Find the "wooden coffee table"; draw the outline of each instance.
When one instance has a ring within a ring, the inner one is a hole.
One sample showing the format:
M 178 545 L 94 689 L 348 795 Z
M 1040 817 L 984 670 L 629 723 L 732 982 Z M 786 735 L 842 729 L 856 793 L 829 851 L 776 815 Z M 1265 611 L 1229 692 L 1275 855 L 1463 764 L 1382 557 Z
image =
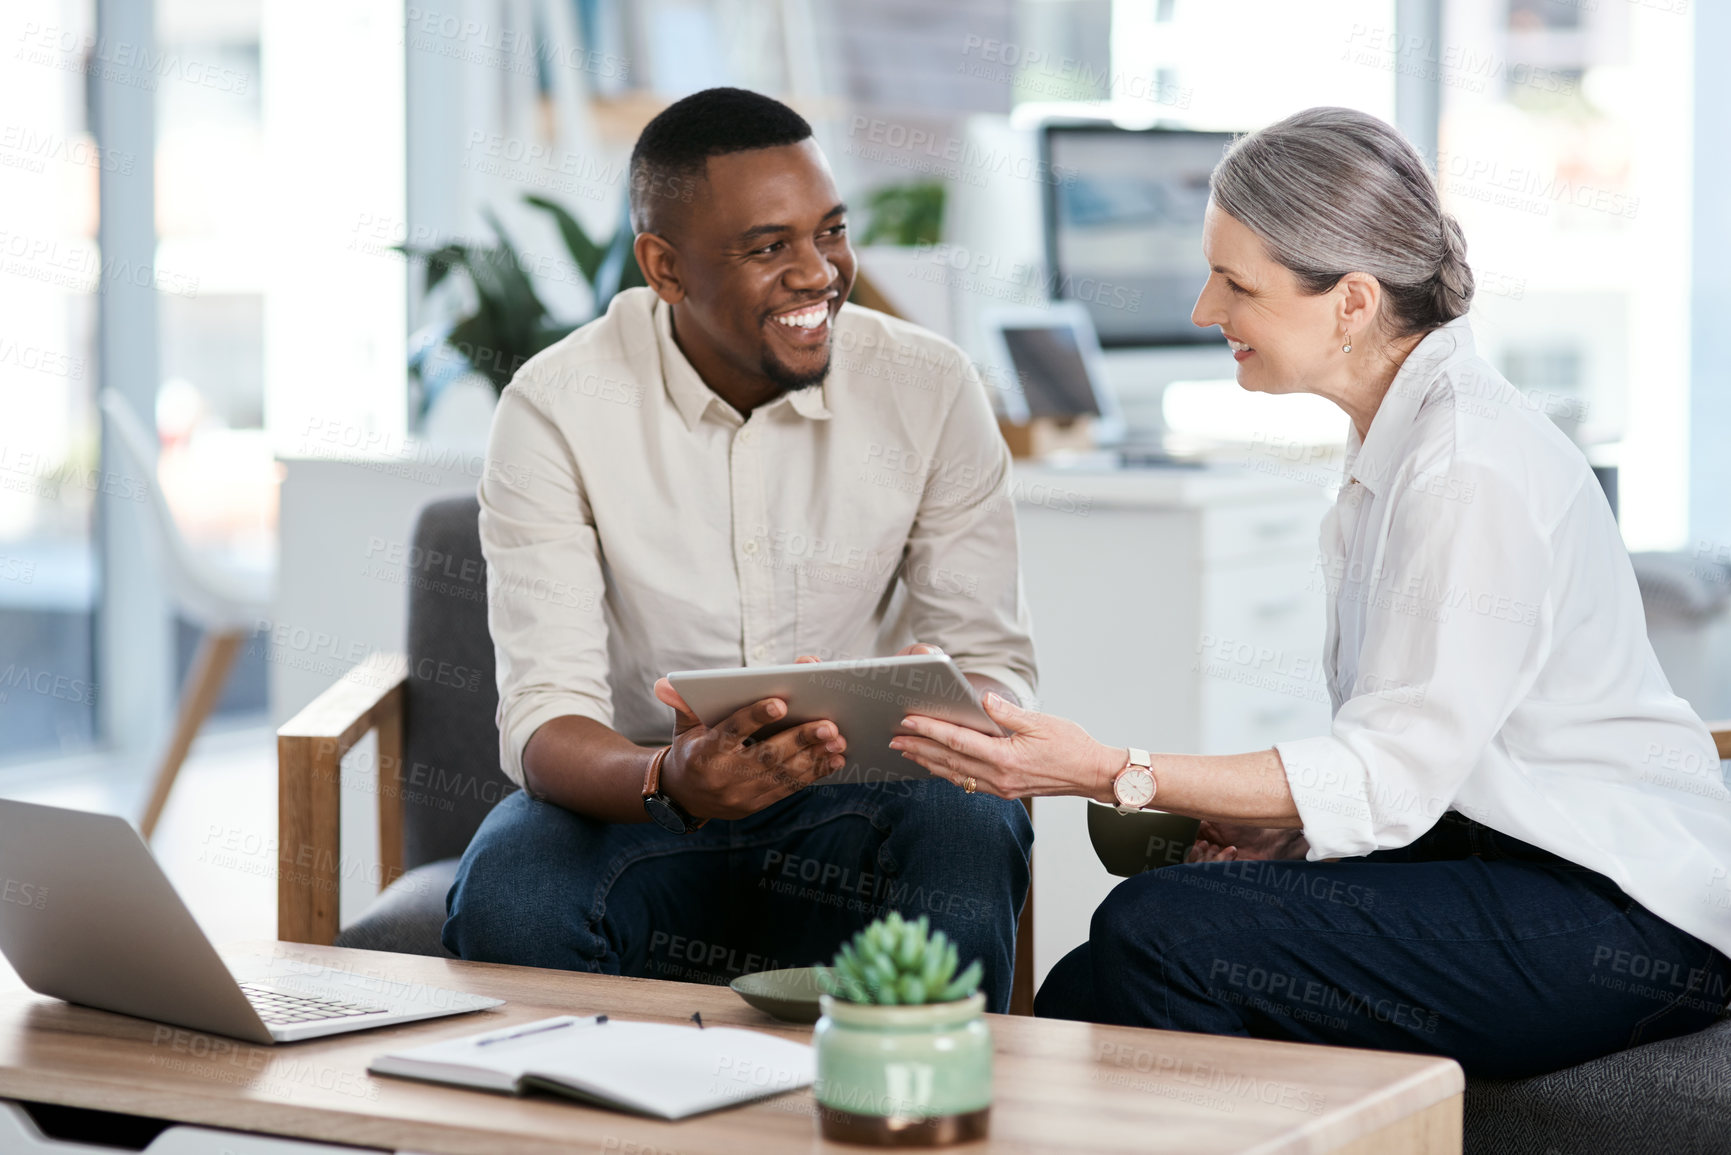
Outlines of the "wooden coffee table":
M 811 1029 L 779 1025 L 720 987 L 571 973 L 284 943 L 252 943 L 224 950 L 230 960 L 274 952 L 399 983 L 461 989 L 509 1000 L 493 1011 L 274 1047 L 262 1047 L 70 1005 L 19 990 L 0 994 L 0 1098 L 91 1108 L 190 1123 L 379 1148 L 456 1155 L 586 1151 L 627 1155 L 773 1155 L 780 1152 L 862 1152 L 818 1138 L 810 1090 L 678 1123 L 665 1123 L 549 1099 L 518 1099 L 367 1075 L 366 1064 L 380 1052 L 558 1014 L 603 1012 L 621 1018 L 683 1022 L 699 1011 L 705 1023 L 757 1028 L 805 1041 Z M 955 1150 L 970 1152 L 1258 1152 L 1442 1155 L 1461 1151 L 1463 1075 L 1452 1061 L 1415 1056 L 989 1015 L 996 1048 L 995 1095 L 990 1138 Z

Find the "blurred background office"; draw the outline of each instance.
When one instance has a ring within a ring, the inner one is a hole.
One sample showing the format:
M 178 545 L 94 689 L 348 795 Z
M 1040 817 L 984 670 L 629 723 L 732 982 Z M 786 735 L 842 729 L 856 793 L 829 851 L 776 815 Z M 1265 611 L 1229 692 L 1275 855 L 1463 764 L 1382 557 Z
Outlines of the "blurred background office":
M 14 0 L 0 16 L 0 792 L 148 817 L 157 853 L 217 937 L 272 934 L 276 727 L 345 673 L 403 648 L 403 605 L 422 566 L 407 544 L 412 511 L 431 497 L 474 490 L 494 397 L 518 359 L 586 320 L 633 276 L 622 230 L 627 153 L 647 119 L 682 94 L 727 83 L 778 95 L 810 119 L 847 199 L 871 299 L 954 339 L 977 361 L 1021 451 L 1017 488 L 1048 703 L 1115 739 L 1170 749 L 1236 750 L 1327 725 L 1313 533 L 1338 475 L 1345 420 L 1322 401 L 1243 395 L 1219 336 L 1187 323 L 1204 269 L 1196 246 L 1208 172 L 1227 140 L 1310 105 L 1349 105 L 1391 120 L 1431 159 L 1479 280 L 1473 323 L 1487 356 L 1578 443 L 1604 484 L 1638 564 L 1655 642 L 1674 685 L 1706 715 L 1731 715 L 1731 358 L 1720 335 L 1731 304 L 1729 9 L 1679 0 L 690 0 Z M 1110 885 L 1087 848 L 1077 799 L 1041 811 L 1037 888 Z M 359 909 L 377 888 L 365 791 L 344 792 L 343 910 Z M 172 792 L 151 794 L 184 717 L 183 688 L 209 705 Z M 1040 972 L 1087 929 L 1056 911 L 1040 930 Z M 1152 667 L 1125 680 L 1099 645 L 1105 622 Z

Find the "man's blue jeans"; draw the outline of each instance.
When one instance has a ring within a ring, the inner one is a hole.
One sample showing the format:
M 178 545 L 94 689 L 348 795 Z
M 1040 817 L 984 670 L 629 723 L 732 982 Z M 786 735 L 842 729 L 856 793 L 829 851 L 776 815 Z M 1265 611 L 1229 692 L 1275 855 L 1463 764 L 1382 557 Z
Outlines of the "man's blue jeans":
M 842 942 L 873 919 L 896 909 L 909 919 L 924 914 L 957 943 L 962 961 L 983 958 L 989 1010 L 1007 1011 L 1013 971 L 1016 923 L 1028 890 L 1032 828 L 1022 804 L 962 791 L 944 780 L 807 788 L 743 820 L 712 821 L 691 834 L 673 835 L 652 823 L 620 824 L 597 821 L 515 792 L 492 810 L 466 851 L 447 902 L 444 946 L 464 959 L 720 984 L 746 972 L 830 962 Z
M 1129 878 L 1114 889 L 1093 917 L 1090 939 L 1055 965 L 1035 999 L 1037 1015 L 1086 1021 L 1445 1055 L 1458 1060 L 1470 1075 L 1517 1078 L 1574 1065 L 1630 1046 L 1690 1033 L 1713 1023 L 1731 997 L 1731 959 L 1647 911 L 1604 876 L 1451 813 L 1412 846 L 1336 862 L 1256 861 L 1177 865 Z

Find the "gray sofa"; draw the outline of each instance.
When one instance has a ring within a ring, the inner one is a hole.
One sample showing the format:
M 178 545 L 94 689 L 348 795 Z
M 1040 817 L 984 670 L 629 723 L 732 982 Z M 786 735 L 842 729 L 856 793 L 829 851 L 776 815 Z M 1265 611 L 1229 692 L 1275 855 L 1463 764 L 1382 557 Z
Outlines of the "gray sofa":
M 1704 1032 L 1638 1047 L 1547 1075 L 1512 1081 L 1468 1079 L 1465 1106 L 1465 1152 L 1488 1155 L 1717 1155 L 1731 1152 L 1731 1017 L 1723 1018 Z

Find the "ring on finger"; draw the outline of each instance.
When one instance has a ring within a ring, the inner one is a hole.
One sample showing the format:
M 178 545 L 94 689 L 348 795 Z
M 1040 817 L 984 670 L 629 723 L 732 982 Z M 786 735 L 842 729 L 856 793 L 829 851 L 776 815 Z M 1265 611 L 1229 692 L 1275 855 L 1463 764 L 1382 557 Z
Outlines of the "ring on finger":
M 964 793 L 969 794 L 974 794 L 977 788 L 977 784 L 976 780 L 973 776 L 969 776 L 964 779 L 963 785 Z

